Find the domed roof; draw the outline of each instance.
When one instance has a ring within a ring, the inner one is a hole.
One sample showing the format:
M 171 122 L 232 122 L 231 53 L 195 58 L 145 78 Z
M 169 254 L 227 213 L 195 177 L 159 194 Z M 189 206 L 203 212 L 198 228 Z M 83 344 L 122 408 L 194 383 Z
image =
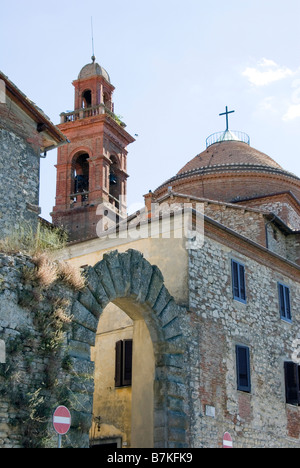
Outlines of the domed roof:
M 204 151 L 191 160 L 179 171 L 177 175 L 181 175 L 191 171 L 210 169 L 217 166 L 221 168 L 225 166 L 260 166 L 283 170 L 283 168 L 271 158 L 265 154 L 240 141 L 223 141 L 219 143 L 216 143 L 210 146 Z
M 103 76 L 110 84 L 110 78 L 108 72 L 102 67 L 97 63 L 95 62 L 95 58 L 93 55 L 92 59 L 92 63 L 85 65 L 81 70 L 78 76 L 78 79 L 84 79 L 89 78 L 95 76 Z
M 230 202 L 234 200 L 247 199 L 268 194 L 288 191 L 292 191 L 296 197 L 300 199 L 300 179 L 295 175 L 285 170 L 276 162 L 272 158 L 241 141 L 232 140 L 218 142 L 208 146 L 206 150 L 199 154 L 191 160 L 174 176 L 158 187 L 154 193 L 157 198 L 164 196 L 171 186 L 174 192 L 194 196 L 200 198 Z

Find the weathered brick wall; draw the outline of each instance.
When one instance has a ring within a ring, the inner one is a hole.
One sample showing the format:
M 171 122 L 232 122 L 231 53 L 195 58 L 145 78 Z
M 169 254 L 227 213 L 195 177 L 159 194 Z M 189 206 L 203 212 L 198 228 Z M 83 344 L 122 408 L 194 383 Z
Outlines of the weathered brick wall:
M 0 237 L 4 238 L 8 236 L 13 232 L 19 230 L 25 223 L 29 224 L 34 233 L 38 221 L 39 187 L 39 169 L 40 165 L 39 154 L 36 149 L 30 145 L 22 138 L 11 131 L 0 128 L 0 166 L 1 182 L 0 233 Z
M 233 438 L 234 447 L 300 447 L 299 407 L 285 404 L 284 360 L 292 360 L 295 342 L 298 337 L 300 321 L 300 285 L 284 267 L 265 265 L 262 259 L 258 261 L 242 253 L 241 247 L 236 250 L 217 243 L 206 236 L 203 249 L 190 251 L 190 319 L 187 331 L 187 339 L 191 345 L 189 350 L 190 364 L 189 388 L 191 425 L 190 430 L 191 445 L 198 447 L 222 447 L 222 437 L 225 431 L 229 431 Z M 244 345 L 250 347 L 250 360 L 252 388 L 250 393 L 237 391 L 235 344 Z M 246 271 L 247 305 L 232 299 L 231 258 L 244 263 Z M 277 281 L 283 282 L 289 286 L 291 292 L 292 324 L 281 320 L 279 312 Z

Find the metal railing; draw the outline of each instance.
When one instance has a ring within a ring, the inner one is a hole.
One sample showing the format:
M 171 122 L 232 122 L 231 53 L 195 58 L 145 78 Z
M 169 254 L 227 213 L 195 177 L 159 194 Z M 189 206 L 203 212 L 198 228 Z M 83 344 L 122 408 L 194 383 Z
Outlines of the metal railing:
M 84 206 L 88 203 L 89 199 L 89 192 L 85 191 L 87 192 L 81 192 L 72 194 L 68 197 L 70 197 L 70 208 L 74 208 L 80 206 Z
M 246 133 L 239 131 L 235 131 L 227 130 L 229 131 L 216 132 L 209 136 L 206 140 L 206 148 L 216 143 L 218 143 L 226 141 L 239 141 L 247 144 L 250 145 L 250 137 Z

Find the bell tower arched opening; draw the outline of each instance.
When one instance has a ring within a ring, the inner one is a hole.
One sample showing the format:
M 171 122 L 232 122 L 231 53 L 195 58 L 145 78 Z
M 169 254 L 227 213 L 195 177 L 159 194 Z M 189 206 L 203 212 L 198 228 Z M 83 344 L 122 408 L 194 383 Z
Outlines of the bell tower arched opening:
M 92 94 L 91 90 L 85 90 L 82 94 L 82 108 L 88 108 L 92 106 Z
M 89 161 L 88 163 L 89 155 L 86 153 L 81 153 L 74 156 L 72 163 L 72 172 L 71 176 L 72 182 L 72 186 L 71 190 L 73 195 L 73 200 L 80 194 L 85 194 L 83 196 L 87 197 L 89 189 Z
M 120 195 L 122 194 L 121 187 L 121 181 L 119 175 L 119 164 L 118 160 L 116 156 L 112 155 L 110 158 L 109 181 L 109 193 L 112 198 L 110 201 L 117 207 L 115 208 L 119 208 L 120 202 Z

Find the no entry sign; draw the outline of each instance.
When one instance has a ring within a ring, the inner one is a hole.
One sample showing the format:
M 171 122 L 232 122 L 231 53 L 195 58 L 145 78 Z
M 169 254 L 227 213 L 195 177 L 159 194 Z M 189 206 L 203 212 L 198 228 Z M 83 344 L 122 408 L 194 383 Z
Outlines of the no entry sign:
M 69 431 L 71 424 L 71 415 L 68 409 L 64 406 L 59 406 L 55 411 L 53 415 L 53 425 L 56 432 L 60 435 L 64 435 Z
M 233 448 L 233 444 L 231 435 L 227 432 L 226 431 L 223 437 L 223 448 Z

